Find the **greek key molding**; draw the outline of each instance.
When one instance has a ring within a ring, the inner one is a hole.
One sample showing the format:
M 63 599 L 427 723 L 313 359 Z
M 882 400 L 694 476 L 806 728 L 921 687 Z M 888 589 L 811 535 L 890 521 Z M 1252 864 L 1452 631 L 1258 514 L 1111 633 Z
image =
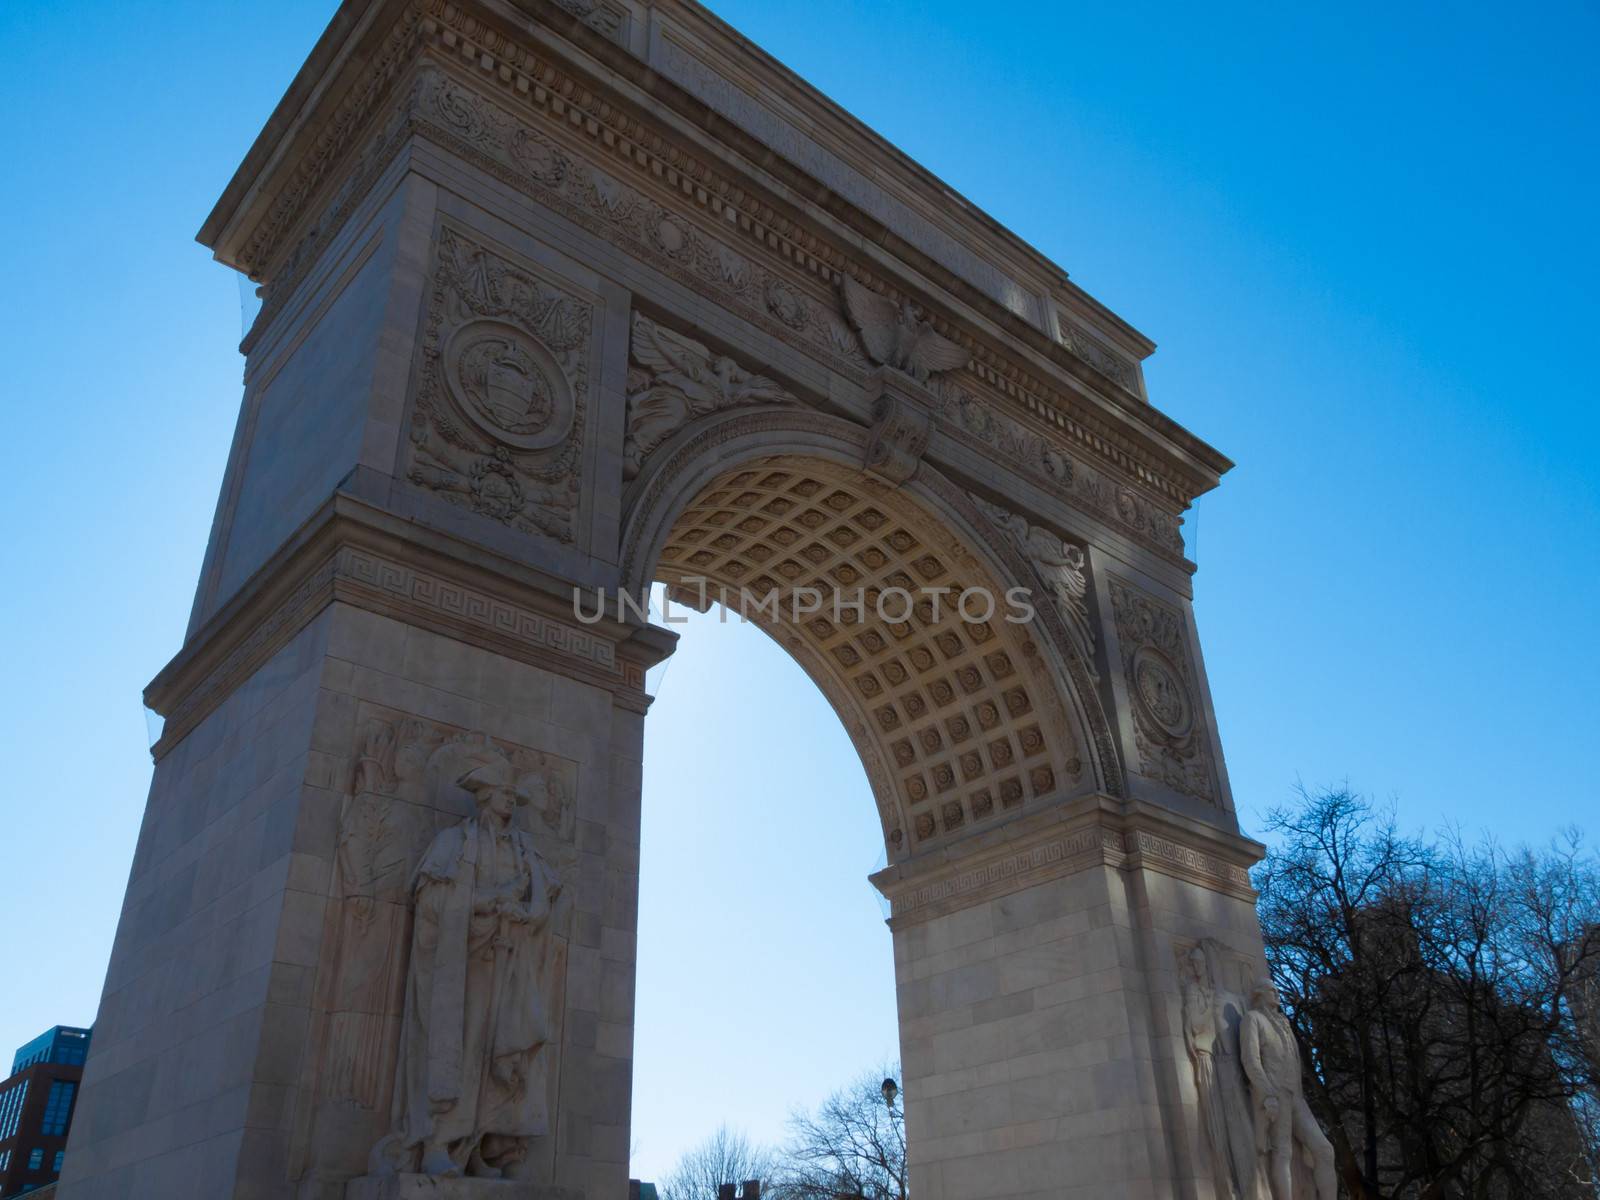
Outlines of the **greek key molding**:
M 583 662 L 604 676 L 642 688 L 643 670 L 619 658 L 611 641 L 488 593 L 361 548 L 346 546 L 337 555 L 334 575 L 336 598 L 347 599 L 353 590 L 364 589 L 421 611 L 514 641 L 534 651 L 550 651 Z
M 464 583 L 367 546 L 348 542 L 329 549 L 309 547 L 298 559 L 263 572 L 299 578 L 281 599 L 263 611 L 247 602 L 217 629 L 201 633 L 146 689 L 146 704 L 166 718 L 162 735 L 151 750 L 160 759 L 332 602 L 342 601 L 603 687 L 615 693 L 618 704 L 642 713 L 650 702 L 644 691 L 646 665 L 618 652 L 615 639 L 567 622 L 483 588 Z
M 165 713 L 155 695 L 162 680 L 161 676 L 146 689 L 145 704 L 164 716 L 163 733 L 152 748 L 152 757 L 158 760 L 251 676 L 257 668 L 286 644 L 332 600 L 336 561 L 331 554 L 316 563 L 286 597 L 225 654 L 222 660 Z
M 1123 836 L 1127 854 L 1139 856 L 1142 865 L 1219 884 L 1226 890 L 1234 891 L 1253 899 L 1254 895 L 1247 868 L 1141 829 Z

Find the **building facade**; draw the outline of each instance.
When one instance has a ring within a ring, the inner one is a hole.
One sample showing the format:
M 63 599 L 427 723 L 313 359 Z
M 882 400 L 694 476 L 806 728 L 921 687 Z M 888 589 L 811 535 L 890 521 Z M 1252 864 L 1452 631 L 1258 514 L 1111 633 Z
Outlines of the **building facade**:
M 19 1048 L 14 1056 L 11 1074 L 0 1086 L 0 1198 L 37 1192 L 54 1184 L 62 1169 L 67 1140 L 91 1035 L 88 1029 L 57 1025 Z

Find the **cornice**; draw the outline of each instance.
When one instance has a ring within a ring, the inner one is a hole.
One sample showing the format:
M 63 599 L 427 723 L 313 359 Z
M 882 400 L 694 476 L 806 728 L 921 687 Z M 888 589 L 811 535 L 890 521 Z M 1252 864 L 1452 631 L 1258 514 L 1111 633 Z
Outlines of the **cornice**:
M 388 85 L 414 54 L 421 10 L 413 0 L 344 0 L 196 235 L 222 262 L 259 280 L 264 259 L 307 214 L 306 205 L 354 142 L 388 92 Z
M 1040 300 L 1067 300 L 1077 310 L 1106 323 L 1109 337 L 1138 360 L 1154 351 L 1155 343 L 1070 281 L 1068 271 L 973 202 L 702 5 L 688 0 L 645 0 L 650 9 L 667 15 L 673 24 L 693 37 L 700 56 L 712 56 L 718 69 L 745 82 L 747 91 L 759 92 L 769 108 L 781 108 L 824 138 L 828 148 L 866 170 L 935 227 L 957 240 L 977 240 L 984 245 L 986 259 L 1006 270 L 1018 283 L 1031 283 L 1041 288 Z
M 892 297 L 920 302 L 939 331 L 962 342 L 974 355 L 966 376 L 1011 402 L 1016 415 L 1092 453 L 1180 511 L 1232 464 L 1051 337 L 917 250 L 627 52 L 544 0 L 517 0 L 524 18 L 537 13 L 539 25 L 512 29 L 485 9 L 472 14 L 442 0 L 401 8 L 394 0 L 381 0 L 370 10 L 391 12 L 386 37 L 369 26 L 358 29 L 365 54 L 314 57 L 302 75 L 323 60 L 359 77 L 344 87 L 338 109 L 316 125 L 304 111 L 276 135 L 301 143 L 291 170 L 284 145 L 271 157 L 257 145 L 239 174 L 255 166 L 284 180 L 270 190 L 265 177 L 244 188 L 237 177 L 203 231 L 224 262 L 272 279 L 274 292 L 289 281 L 275 277 L 297 239 L 329 234 L 328 228 L 307 229 L 334 165 L 349 153 L 406 61 L 426 46 L 519 103 L 599 146 L 610 163 L 622 162 L 740 233 L 763 254 L 831 291 L 845 270 Z M 916 277 L 927 278 L 1002 334 L 999 344 L 934 303 Z M 850 232 L 846 239 L 819 228 L 784 192 L 816 205 Z M 316 95 L 298 84 L 290 93 L 332 105 L 329 88 Z M 616 78 L 597 78 L 594 59 L 633 92 L 627 97 L 615 90 Z M 880 245 L 899 265 L 867 258 Z M 706 144 L 690 148 L 683 135 L 693 132 Z M 1045 380 L 1033 360 L 1046 369 L 1066 380 Z M 219 215 L 232 197 L 237 203 L 225 221 Z M 254 201 L 248 212 L 237 200 L 247 192 Z M 910 266 L 912 283 L 899 275 Z
M 1264 855 L 1264 847 L 1249 839 L 1134 801 L 1123 801 L 1103 794 L 1077 797 L 1056 806 L 895 864 L 873 875 L 870 880 L 891 903 L 890 928 L 900 929 L 1082 870 L 1108 867 L 1122 872 L 1155 871 L 1248 903 L 1256 900 L 1248 869 Z
M 425 534 L 343 492 L 334 496 L 184 647 L 145 689 L 145 705 L 166 719 L 152 756 L 161 758 L 332 602 L 341 601 L 608 689 L 622 707 L 643 713 L 651 700 L 644 690 L 646 670 L 670 654 L 677 635 L 655 627 L 611 620 L 579 625 L 572 617 L 570 587 L 529 568 L 502 569 L 489 553 L 440 533 Z

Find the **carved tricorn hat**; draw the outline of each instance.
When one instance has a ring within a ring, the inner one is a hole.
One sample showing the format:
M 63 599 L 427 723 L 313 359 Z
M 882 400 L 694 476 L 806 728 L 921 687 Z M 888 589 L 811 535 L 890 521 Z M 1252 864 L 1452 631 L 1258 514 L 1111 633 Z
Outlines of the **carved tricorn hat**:
M 503 757 L 496 756 L 471 767 L 457 778 L 457 785 L 475 795 L 481 790 L 502 787 L 510 788 L 520 804 L 528 804 L 531 800 L 530 794 L 517 778 L 511 763 Z

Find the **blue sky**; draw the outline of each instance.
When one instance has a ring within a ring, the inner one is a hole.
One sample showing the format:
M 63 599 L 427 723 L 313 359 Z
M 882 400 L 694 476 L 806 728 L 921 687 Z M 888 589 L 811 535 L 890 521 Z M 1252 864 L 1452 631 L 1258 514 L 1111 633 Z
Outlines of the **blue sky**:
M 1592 820 L 1600 549 L 1597 391 L 1591 362 L 1597 320 L 1596 11 L 1594 5 L 1034 5 L 818 0 L 803 6 L 720 0 L 712 8 L 1035 245 L 1161 346 L 1147 368 L 1152 399 L 1241 464 L 1190 518 L 1200 627 L 1236 796 L 1248 829 L 1294 785 L 1342 779 L 1396 802 L 1408 824 L 1455 821 L 1513 842 Z M 0 910 L 10 984 L 0 1005 L 0 1052 L 54 1023 L 91 1020 L 150 773 L 138 693 L 179 645 L 239 398 L 239 288 L 191 237 L 333 7 L 327 3 L 119 5 L 64 2 L 0 8 L 0 148 L 10 229 L 0 301 L 0 383 L 10 444 L 0 619 L 8 681 L 0 705 L 11 748 L 2 826 L 7 878 Z M 649 736 L 636 1090 L 636 1164 L 649 1177 L 724 1117 L 773 1138 L 790 1103 L 810 1103 L 894 1048 L 890 944 L 866 876 L 882 855 L 866 783 L 836 722 L 801 672 L 755 630 L 695 621 L 667 674 Z

